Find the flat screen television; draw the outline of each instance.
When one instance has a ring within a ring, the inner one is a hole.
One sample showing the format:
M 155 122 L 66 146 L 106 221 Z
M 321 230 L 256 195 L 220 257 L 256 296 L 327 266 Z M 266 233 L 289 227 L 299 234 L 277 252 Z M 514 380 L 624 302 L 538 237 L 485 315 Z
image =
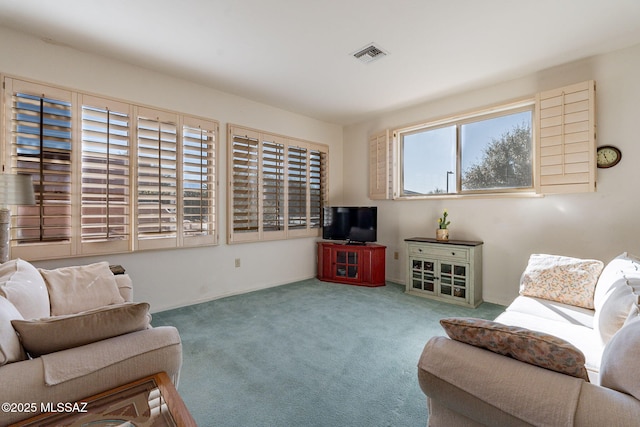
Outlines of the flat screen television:
M 375 242 L 377 239 L 377 207 L 360 207 L 338 206 L 324 207 L 323 212 L 323 227 L 322 237 L 326 240 L 337 240 L 346 241 L 347 244 L 363 244 L 367 242 Z

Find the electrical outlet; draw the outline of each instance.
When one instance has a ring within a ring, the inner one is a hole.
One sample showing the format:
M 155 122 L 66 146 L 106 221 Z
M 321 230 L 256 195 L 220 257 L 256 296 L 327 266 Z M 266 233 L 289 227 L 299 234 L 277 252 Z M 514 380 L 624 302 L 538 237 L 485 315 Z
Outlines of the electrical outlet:
M 235 261 L 235 267 L 238 268 L 241 266 L 241 262 L 240 258 L 236 258 Z
M 399 258 L 399 252 L 397 251 L 395 251 L 393 257 L 394 255 L 394 260 L 398 260 Z

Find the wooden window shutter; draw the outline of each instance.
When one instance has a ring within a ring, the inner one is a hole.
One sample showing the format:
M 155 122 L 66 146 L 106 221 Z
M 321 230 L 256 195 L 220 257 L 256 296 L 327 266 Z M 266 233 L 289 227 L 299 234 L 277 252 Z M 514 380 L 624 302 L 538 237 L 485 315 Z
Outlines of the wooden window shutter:
M 7 103 L 7 133 L 11 148 L 11 172 L 32 175 L 36 202 L 36 206 L 18 206 L 12 219 L 11 258 L 39 259 L 72 255 L 72 164 L 73 160 L 72 145 L 73 123 L 72 94 L 67 91 L 13 79 L 6 79 Z
M 264 135 L 262 143 L 262 223 L 263 231 L 284 231 L 285 226 L 285 144 L 277 137 L 268 135 Z
M 310 152 L 310 222 L 310 228 L 319 229 L 321 226 L 322 209 L 325 203 L 327 182 L 326 175 L 326 153 L 322 151 L 312 149 Z
M 538 143 L 537 156 L 537 191 L 544 194 L 585 192 L 596 191 L 596 160 L 595 81 L 587 81 L 565 87 L 540 93 L 536 96 L 536 131 Z
M 90 96 L 82 96 L 82 124 L 81 219 L 81 231 L 82 253 L 125 252 L 129 250 L 130 231 L 130 120 L 129 105 Z
M 290 146 L 287 151 L 288 203 L 288 228 L 292 229 L 307 228 L 307 187 L 308 183 L 307 164 L 307 149 L 302 147 Z
M 184 117 L 182 125 L 182 221 L 183 246 L 192 246 L 217 243 L 216 216 L 216 204 L 217 142 L 218 122 L 191 117 Z
M 373 200 L 378 200 L 389 199 L 391 194 L 390 189 L 391 144 L 389 142 L 389 131 L 386 130 L 373 134 L 369 138 L 369 198 Z
M 138 113 L 137 122 L 137 186 L 137 235 L 139 248 L 144 249 L 177 247 L 177 210 L 178 206 L 177 185 L 177 117 L 171 113 L 141 108 Z
M 229 205 L 229 242 L 254 241 L 258 240 L 259 224 L 259 197 L 260 193 L 259 182 L 259 134 L 242 129 L 229 128 L 230 147 L 229 152 L 230 165 L 229 190 L 231 203 Z

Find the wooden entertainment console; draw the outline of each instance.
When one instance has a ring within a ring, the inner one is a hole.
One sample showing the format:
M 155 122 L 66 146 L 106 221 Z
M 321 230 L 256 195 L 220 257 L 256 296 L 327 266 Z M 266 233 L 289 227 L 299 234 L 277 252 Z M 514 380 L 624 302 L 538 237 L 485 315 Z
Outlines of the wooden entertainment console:
M 349 244 L 330 242 L 318 242 L 317 251 L 317 279 L 325 281 L 372 287 L 385 286 L 385 252 L 386 246 L 372 243 L 362 244 Z

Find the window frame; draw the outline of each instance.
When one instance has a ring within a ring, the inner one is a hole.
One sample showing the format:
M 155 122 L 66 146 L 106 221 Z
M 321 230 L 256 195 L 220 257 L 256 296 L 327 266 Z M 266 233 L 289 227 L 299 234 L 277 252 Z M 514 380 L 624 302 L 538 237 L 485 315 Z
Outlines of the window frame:
M 527 195 L 535 194 L 536 184 L 537 179 L 535 170 L 536 154 L 536 128 L 535 124 L 536 120 L 535 98 L 530 98 L 524 99 L 492 107 L 400 128 L 393 130 L 393 150 L 398 160 L 394 164 L 394 170 L 392 176 L 393 198 L 400 200 L 433 199 L 438 198 L 460 198 L 478 196 L 494 196 Z M 462 162 L 461 139 L 461 127 L 464 125 L 524 111 L 531 111 L 531 130 L 532 136 L 531 145 L 532 183 L 530 187 L 522 188 L 500 188 L 469 190 L 461 190 L 461 166 Z M 440 129 L 455 126 L 455 141 L 456 151 L 455 192 L 445 193 L 424 194 L 408 195 L 404 194 L 404 167 L 403 136 L 419 133 L 420 131 Z
M 19 207 L 12 207 L 12 219 L 11 256 L 31 260 L 40 260 L 119 253 L 128 253 L 146 250 L 217 245 L 219 232 L 218 215 L 219 196 L 218 189 L 219 122 L 212 119 L 136 104 L 126 101 L 34 81 L 20 77 L 1 74 L 3 101 L 1 105 L 4 129 L 0 136 L 2 147 L 0 153 L 3 169 L 10 173 L 16 173 L 17 163 L 15 155 L 13 98 L 15 92 L 25 91 L 36 96 L 51 97 L 58 94 L 71 104 L 71 169 L 69 185 L 71 189 L 71 212 L 69 221 L 70 239 L 41 242 L 18 242 L 15 224 L 20 220 Z M 86 107 L 105 108 L 116 105 L 128 115 L 128 185 L 125 190 L 128 194 L 128 202 L 124 209 L 128 214 L 126 237 L 118 239 L 83 240 L 83 191 L 83 111 Z M 175 235 L 168 238 L 152 239 L 139 239 L 137 222 L 138 214 L 138 118 L 145 113 L 153 112 L 164 119 L 168 118 L 174 122 L 176 130 L 175 171 Z M 210 212 L 213 219 L 204 233 L 186 233 L 184 221 L 184 192 L 183 181 L 187 178 L 183 174 L 185 155 L 183 148 L 185 127 L 195 124 L 204 127 L 211 137 L 207 159 L 199 163 L 204 169 L 212 193 L 210 198 L 200 199 L 207 204 L 206 212 Z
M 227 169 L 228 173 L 227 210 L 227 243 L 232 244 L 309 237 L 319 237 L 322 224 L 320 220 L 322 208 L 327 203 L 328 193 L 328 165 L 329 149 L 328 145 L 315 143 L 229 123 L 227 131 Z M 283 149 L 281 182 L 279 186 L 284 193 L 284 205 L 282 211 L 282 229 L 272 229 L 273 221 L 267 221 L 265 217 L 265 170 L 271 168 L 271 157 L 265 157 L 265 143 L 271 145 L 281 145 Z M 290 163 L 290 159 L 299 158 L 303 151 L 304 155 L 304 205 L 305 219 L 298 218 L 299 223 L 292 225 L 291 220 L 292 207 L 291 202 L 290 185 L 294 175 L 289 174 L 293 170 L 301 173 L 301 163 L 295 165 Z M 249 211 L 238 217 L 253 218 L 245 231 L 236 226 L 236 206 L 245 206 Z M 254 157 L 242 159 L 235 154 L 243 152 L 241 147 L 243 139 L 253 141 L 256 147 L 250 151 Z M 256 202 L 252 205 L 248 199 L 240 196 L 241 191 L 251 195 Z M 319 199 L 319 206 L 314 207 L 314 199 Z M 243 177 L 251 178 L 245 184 Z M 315 154 L 320 160 L 314 161 Z M 236 150 L 236 140 L 240 151 Z M 317 217 L 312 213 L 318 211 Z

